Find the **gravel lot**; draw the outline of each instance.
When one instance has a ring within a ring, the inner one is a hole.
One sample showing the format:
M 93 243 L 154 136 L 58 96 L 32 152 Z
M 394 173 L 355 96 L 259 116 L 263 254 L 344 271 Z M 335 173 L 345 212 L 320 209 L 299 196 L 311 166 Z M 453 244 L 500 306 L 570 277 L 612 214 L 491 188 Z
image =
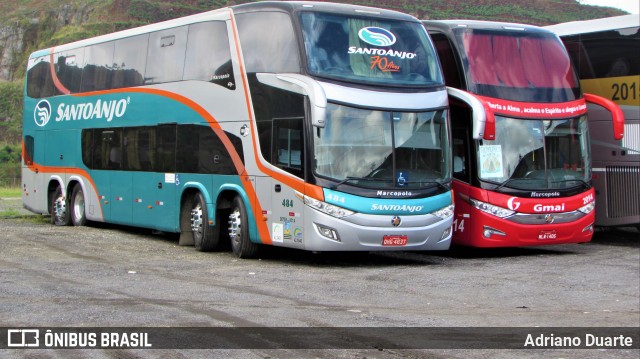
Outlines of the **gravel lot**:
M 56 227 L 49 225 L 47 217 L 29 215 L 21 209 L 20 199 L 0 199 L 0 327 L 230 327 L 469 327 L 640 327 L 640 235 L 636 227 L 597 232 L 592 243 L 531 248 L 477 250 L 455 249 L 447 252 L 365 253 L 312 253 L 266 247 L 257 260 L 239 260 L 230 253 L 200 253 L 189 247 L 179 247 L 175 236 L 151 233 L 145 230 L 95 224 L 88 227 Z M 1 357 L 80 357 L 113 358 L 179 357 L 306 358 L 412 358 L 523 357 L 599 358 L 603 357 L 638 358 L 638 350 L 410 350 L 372 349 L 364 350 L 77 350 L 7 350 L 0 353 Z

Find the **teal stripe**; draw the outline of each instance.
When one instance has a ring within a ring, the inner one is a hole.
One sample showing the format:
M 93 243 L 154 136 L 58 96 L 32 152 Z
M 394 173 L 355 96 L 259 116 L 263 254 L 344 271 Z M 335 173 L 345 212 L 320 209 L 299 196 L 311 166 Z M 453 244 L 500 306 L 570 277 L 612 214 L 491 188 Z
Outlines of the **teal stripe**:
M 324 189 L 325 202 L 360 213 L 368 214 L 391 215 L 418 215 L 431 213 L 448 205 L 452 204 L 450 192 L 443 193 L 435 196 L 416 199 L 405 199 L 401 198 L 393 199 L 367 198 L 353 195 L 328 189 Z

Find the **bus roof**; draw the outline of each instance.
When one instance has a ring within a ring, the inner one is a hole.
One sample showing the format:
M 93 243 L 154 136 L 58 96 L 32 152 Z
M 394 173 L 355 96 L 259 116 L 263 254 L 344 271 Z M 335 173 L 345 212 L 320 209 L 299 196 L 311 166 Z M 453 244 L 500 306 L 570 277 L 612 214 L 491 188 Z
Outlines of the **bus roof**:
M 263 1 L 232 6 L 147 25 L 103 35 L 53 47 L 36 51 L 31 54 L 29 58 L 35 58 L 47 55 L 55 48 L 55 52 L 68 50 L 99 43 L 105 42 L 189 24 L 214 20 L 222 20 L 229 19 L 231 10 L 235 14 L 251 12 L 276 10 L 290 12 L 312 9 L 324 12 L 347 13 L 351 12 L 361 15 L 378 16 L 382 18 L 390 18 L 407 21 L 418 21 L 415 17 L 399 12 L 357 5 L 307 1 Z
M 471 20 L 422 20 L 423 24 L 429 29 L 439 29 L 443 31 L 450 31 L 456 28 L 469 28 L 473 29 L 496 30 L 526 31 L 529 32 L 548 32 L 550 31 L 542 27 L 517 23 Z
M 554 32 L 559 36 L 565 36 L 569 35 L 589 33 L 636 27 L 640 26 L 640 16 L 637 14 L 626 15 L 589 20 L 567 22 L 544 27 Z

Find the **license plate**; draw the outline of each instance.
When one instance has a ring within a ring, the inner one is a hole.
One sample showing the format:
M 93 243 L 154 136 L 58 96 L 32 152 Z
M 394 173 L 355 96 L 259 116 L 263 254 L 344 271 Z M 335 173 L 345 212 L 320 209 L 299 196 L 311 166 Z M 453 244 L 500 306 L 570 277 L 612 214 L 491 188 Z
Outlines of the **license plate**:
M 382 246 L 404 246 L 407 244 L 408 238 L 406 235 L 386 235 L 388 236 L 383 236 Z
M 540 231 L 538 235 L 538 240 L 553 240 L 557 239 L 557 234 L 555 230 L 549 230 L 545 231 Z

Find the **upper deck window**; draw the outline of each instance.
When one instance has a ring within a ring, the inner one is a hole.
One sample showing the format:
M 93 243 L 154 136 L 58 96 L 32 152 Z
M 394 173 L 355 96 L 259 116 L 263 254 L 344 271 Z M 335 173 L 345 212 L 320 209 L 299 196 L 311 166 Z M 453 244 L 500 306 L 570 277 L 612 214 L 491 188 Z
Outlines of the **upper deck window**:
M 406 86 L 417 87 L 439 85 L 443 82 L 434 49 L 424 28 L 418 23 L 407 22 L 376 18 L 356 17 L 337 14 L 304 12 L 300 15 L 307 58 L 307 71 L 313 75 L 344 81 L 393 86 Z
M 292 22 L 288 14 L 279 12 L 256 12 L 239 14 L 236 16 L 239 35 L 242 47 L 246 69 L 247 73 L 266 72 L 272 73 L 285 72 L 300 73 L 299 50 Z
M 467 29 L 456 29 L 456 38 L 463 53 L 465 70 L 470 91 L 485 96 L 516 101 L 537 102 L 561 102 L 575 100 L 579 95 L 578 83 L 566 50 L 557 37 L 546 33 L 530 33 L 522 31 L 506 31 Z

